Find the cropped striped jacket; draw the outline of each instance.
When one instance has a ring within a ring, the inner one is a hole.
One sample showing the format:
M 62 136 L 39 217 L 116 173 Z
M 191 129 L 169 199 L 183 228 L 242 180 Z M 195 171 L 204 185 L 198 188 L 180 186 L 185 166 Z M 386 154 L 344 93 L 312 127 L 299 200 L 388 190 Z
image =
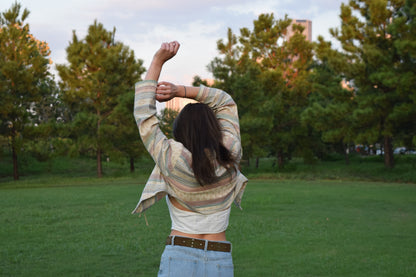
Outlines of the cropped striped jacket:
M 216 171 L 219 180 L 213 184 L 201 186 L 195 178 L 192 167 L 192 155 L 181 143 L 166 137 L 161 130 L 156 116 L 155 93 L 158 82 L 151 80 L 145 80 L 135 85 L 134 115 L 143 143 L 156 164 L 142 192 L 139 202 L 132 213 L 142 213 L 167 194 L 176 198 L 182 205 L 195 212 L 206 214 L 220 211 L 230 207 L 233 202 L 239 207 L 248 179 L 239 171 L 237 163 L 234 170 L 228 170 L 218 164 Z M 195 100 L 206 104 L 214 111 L 221 127 L 224 146 L 233 154 L 238 164 L 242 155 L 242 151 L 237 107 L 230 95 L 223 91 L 218 89 L 201 86 Z

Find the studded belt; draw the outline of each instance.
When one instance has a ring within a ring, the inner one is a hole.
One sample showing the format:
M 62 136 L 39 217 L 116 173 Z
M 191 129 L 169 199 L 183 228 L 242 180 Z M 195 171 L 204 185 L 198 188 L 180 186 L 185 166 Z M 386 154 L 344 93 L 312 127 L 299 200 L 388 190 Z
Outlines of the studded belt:
M 199 249 L 205 250 L 212 251 L 231 252 L 231 243 L 227 242 L 219 242 L 200 239 L 197 239 L 179 236 L 168 236 L 167 240 L 166 241 L 166 245 L 172 245 L 181 246 Z

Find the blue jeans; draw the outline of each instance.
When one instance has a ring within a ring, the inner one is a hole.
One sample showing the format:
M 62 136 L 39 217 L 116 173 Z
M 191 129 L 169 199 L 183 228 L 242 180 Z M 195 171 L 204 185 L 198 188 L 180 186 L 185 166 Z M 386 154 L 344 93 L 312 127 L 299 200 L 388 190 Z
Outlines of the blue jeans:
M 233 277 L 233 264 L 231 252 L 210 251 L 174 245 L 166 245 L 165 249 L 162 255 L 158 276 L 161 277 L 167 276 L 172 277 L 178 276 L 183 277 L 189 277 L 193 276 L 198 277 Z

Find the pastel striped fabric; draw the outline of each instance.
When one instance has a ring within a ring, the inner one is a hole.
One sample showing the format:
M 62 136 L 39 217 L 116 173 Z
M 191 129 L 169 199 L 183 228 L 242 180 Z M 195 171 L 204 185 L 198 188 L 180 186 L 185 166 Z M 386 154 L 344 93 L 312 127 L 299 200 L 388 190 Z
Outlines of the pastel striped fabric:
M 181 143 L 166 137 L 160 129 L 156 115 L 155 94 L 157 81 L 147 80 L 136 84 L 135 92 L 134 115 L 143 142 L 156 164 L 142 192 L 139 202 L 132 213 L 141 213 L 168 194 L 174 197 L 183 205 L 192 211 L 204 214 L 208 214 L 228 208 L 234 202 L 239 208 L 247 181 L 247 179 L 238 169 L 238 164 L 235 165 L 235 170 L 227 170 L 221 166 L 216 167 L 216 173 L 219 178 L 217 183 L 209 185 L 201 186 L 195 179 L 192 168 L 192 155 Z M 201 86 L 195 100 L 206 104 L 212 108 L 218 119 L 222 129 L 224 146 L 240 161 L 242 153 L 237 106 L 231 97 L 225 92 L 218 89 Z

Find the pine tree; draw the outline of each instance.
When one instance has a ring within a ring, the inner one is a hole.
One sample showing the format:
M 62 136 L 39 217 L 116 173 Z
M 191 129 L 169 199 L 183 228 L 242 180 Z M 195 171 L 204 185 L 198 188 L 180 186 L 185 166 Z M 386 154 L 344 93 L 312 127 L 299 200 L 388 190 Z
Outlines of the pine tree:
M 340 145 L 345 156 L 345 162 L 349 164 L 348 149 L 349 144 L 353 142 L 355 137 L 355 122 L 352 114 L 356 106 L 354 94 L 354 88 L 343 80 L 343 76 L 334 69 L 340 64 L 345 63 L 344 56 L 340 53 L 332 48 L 331 43 L 326 41 L 320 36 L 316 45 L 315 52 L 317 60 L 313 68 L 310 81 L 313 87 L 308 99 L 309 103 L 307 108 L 302 113 L 302 121 L 306 124 L 311 126 L 316 130 L 321 133 L 321 137 L 324 142 Z
M 26 126 L 25 134 L 37 139 L 28 140 L 23 146 L 26 151 L 39 160 L 44 161 L 48 160 L 52 157 L 65 153 L 67 146 L 63 143 L 64 139 L 60 135 L 60 130 L 65 120 L 65 116 L 66 108 L 63 104 L 60 98 L 60 91 L 56 83 L 52 77 L 48 77 L 39 84 L 39 93 L 41 97 L 38 102 L 32 103 L 31 107 L 32 117 L 31 124 Z
M 294 35 L 287 39 L 285 38 L 292 20 L 287 17 L 283 19 L 275 19 L 273 14 L 262 14 L 253 23 L 253 29 L 241 28 L 239 38 L 229 29 L 226 44 L 221 39 L 218 43 L 218 49 L 222 57 L 218 57 L 213 60 L 209 67 L 218 83 L 231 93 L 238 104 L 244 150 L 246 157 L 261 156 L 271 153 L 277 157 L 279 166 L 283 166 L 295 151 L 305 155 L 310 144 L 307 129 L 300 121 L 300 114 L 307 104 L 307 96 L 311 89 L 307 79 L 310 72 L 309 67 L 312 56 L 312 44 L 302 35 L 303 27 L 293 24 Z
M 416 116 L 414 87 L 415 81 L 415 62 L 414 41 L 416 40 L 414 28 L 414 20 L 416 5 L 415 0 L 375 0 L 371 1 L 365 0 L 351 0 L 348 5 L 342 4 L 341 9 L 341 29 L 331 29 L 331 34 L 341 43 L 346 62 L 338 68 L 338 72 L 353 82 L 356 89 L 356 97 L 357 107 L 353 113 L 354 119 L 359 127 L 356 137 L 356 143 L 375 143 L 381 140 L 384 146 L 384 162 L 386 167 L 390 168 L 394 167 L 393 146 L 393 141 L 401 133 L 404 126 L 409 126 L 408 132 L 415 135 L 415 128 L 414 120 Z
M 117 128 L 110 128 L 111 122 L 108 118 L 112 114 L 119 103 L 119 96 L 127 93 L 134 94 L 134 85 L 139 79 L 141 74 L 144 70 L 141 60 L 135 60 L 134 52 L 120 42 L 115 41 L 115 28 L 111 31 L 107 31 L 102 24 L 96 21 L 88 28 L 88 33 L 84 39 L 79 40 L 74 30 L 72 40 L 66 50 L 69 65 L 58 65 L 57 68 L 62 81 L 60 85 L 64 95 L 63 99 L 75 114 L 71 126 L 71 137 L 77 141 L 77 150 L 81 152 L 90 152 L 95 153 L 97 164 L 97 176 L 102 177 L 102 165 L 101 160 L 104 151 L 111 151 L 112 146 L 111 132 L 118 132 Z
M 10 9 L 1 13 L 0 18 L 0 121 L 1 134 L 9 138 L 13 161 L 13 174 L 15 180 L 19 179 L 18 162 L 18 155 L 25 140 L 30 139 L 24 133 L 27 126 L 31 124 L 31 118 L 35 115 L 31 110 L 32 104 L 41 100 L 40 85 L 48 76 L 48 67 L 50 62 L 48 58 L 50 51 L 47 43 L 37 40 L 30 32 L 29 24 L 25 23 L 30 13 L 26 8 L 22 11 L 21 5 L 16 2 Z
M 108 134 L 107 138 L 108 146 L 107 155 L 111 156 L 113 160 L 123 158 L 121 159 L 127 158 L 131 173 L 135 171 L 135 160 L 140 157 L 148 154 L 142 143 L 136 123 L 133 116 L 134 96 L 133 89 L 127 93 L 122 94 L 118 96 L 118 104 L 114 109 L 113 113 L 106 119 L 107 123 L 103 127 L 103 131 Z

